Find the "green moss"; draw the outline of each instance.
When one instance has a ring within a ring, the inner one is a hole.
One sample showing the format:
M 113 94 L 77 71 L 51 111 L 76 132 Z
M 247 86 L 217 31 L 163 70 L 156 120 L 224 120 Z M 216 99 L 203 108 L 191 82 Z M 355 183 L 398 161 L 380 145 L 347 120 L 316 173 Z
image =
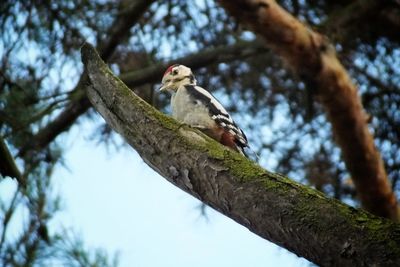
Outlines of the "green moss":
M 181 126 L 181 124 L 171 117 L 164 114 L 155 109 L 149 105 L 152 108 L 147 110 L 149 115 L 152 117 L 153 117 L 164 127 L 170 130 L 177 131 Z
M 202 150 L 207 152 L 212 158 L 219 160 L 223 160 L 227 155 L 230 151 L 228 151 L 219 143 L 214 140 L 213 140 L 207 136 L 206 137 L 206 143 L 202 144 Z
M 241 155 L 237 153 L 230 153 L 229 157 L 226 158 L 226 161 L 235 177 L 238 177 L 242 182 L 258 179 L 266 174 L 266 171 L 260 167 L 260 166 L 253 162 L 245 158 Z

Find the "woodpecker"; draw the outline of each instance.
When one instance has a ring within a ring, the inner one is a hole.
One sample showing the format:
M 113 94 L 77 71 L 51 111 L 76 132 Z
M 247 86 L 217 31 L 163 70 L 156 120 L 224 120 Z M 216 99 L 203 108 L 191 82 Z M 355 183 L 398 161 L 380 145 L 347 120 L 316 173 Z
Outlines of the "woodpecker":
M 171 95 L 172 116 L 177 120 L 200 130 L 212 138 L 224 145 L 246 156 L 244 148 L 248 146 L 248 141 L 243 131 L 239 128 L 225 109 L 213 95 L 203 88 L 197 85 L 195 77 L 190 68 L 183 65 L 176 64 L 167 68 L 163 76 L 160 91 L 168 91 Z

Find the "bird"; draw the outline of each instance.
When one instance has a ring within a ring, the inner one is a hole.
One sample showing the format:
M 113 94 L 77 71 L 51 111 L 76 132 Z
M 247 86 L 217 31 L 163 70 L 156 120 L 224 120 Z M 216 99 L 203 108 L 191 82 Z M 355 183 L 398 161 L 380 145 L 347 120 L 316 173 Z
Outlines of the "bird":
M 231 116 L 217 99 L 207 90 L 197 85 L 197 81 L 193 73 L 189 67 L 175 63 L 167 68 L 162 78 L 160 92 L 169 92 L 171 96 L 172 117 L 178 121 L 200 130 L 207 135 L 229 148 L 247 157 L 245 150 L 248 145 L 248 141 L 246 136 L 241 128 L 239 128 Z

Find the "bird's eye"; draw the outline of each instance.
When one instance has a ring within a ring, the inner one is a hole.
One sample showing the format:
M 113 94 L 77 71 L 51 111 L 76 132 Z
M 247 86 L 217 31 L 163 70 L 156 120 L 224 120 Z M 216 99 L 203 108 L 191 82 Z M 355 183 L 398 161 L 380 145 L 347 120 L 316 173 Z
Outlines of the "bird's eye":
M 172 75 L 177 75 L 178 74 L 178 70 L 173 70 L 172 73 Z

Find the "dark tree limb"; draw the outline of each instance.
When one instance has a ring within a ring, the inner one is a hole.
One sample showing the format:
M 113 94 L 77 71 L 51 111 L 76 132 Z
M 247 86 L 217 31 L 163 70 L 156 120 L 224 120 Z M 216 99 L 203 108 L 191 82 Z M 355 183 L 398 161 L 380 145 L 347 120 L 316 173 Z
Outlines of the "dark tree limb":
M 18 181 L 21 186 L 25 186 L 25 181 L 24 181 L 20 172 L 15 162 L 13 157 L 6 144 L 2 137 L 0 137 L 0 176 L 8 176 L 14 178 Z
M 159 82 L 166 68 L 172 64 L 177 63 L 188 66 L 195 70 L 209 65 L 224 62 L 231 62 L 229 61 L 244 59 L 252 56 L 256 56 L 267 52 L 268 50 L 262 42 L 258 41 L 253 41 L 249 42 L 239 42 L 235 44 L 227 46 L 222 46 L 210 49 L 194 54 L 179 58 L 170 62 L 157 64 L 142 70 L 123 74 L 119 77 L 124 83 L 131 87 L 137 86 L 154 81 Z
M 348 74 L 337 58 L 334 50 L 325 37 L 309 29 L 299 21 L 279 6 L 274 0 L 220 0 L 221 5 L 241 22 L 249 26 L 255 32 L 265 38 L 267 46 L 282 57 L 316 94 L 318 99 L 326 110 L 328 119 L 331 123 L 335 140 L 341 149 L 344 161 L 356 187 L 357 192 L 363 207 L 374 214 L 397 221 L 399 220 L 399 211 L 395 195 L 390 186 L 381 156 L 376 148 L 372 135 L 369 131 L 367 123 L 368 117 L 363 109 L 357 88 L 352 82 Z
M 75 91 L 76 95 L 74 100 L 71 100 L 61 113 L 52 121 L 33 136 L 25 146 L 21 147 L 17 155 L 19 157 L 23 157 L 30 151 L 34 150 L 39 151 L 45 148 L 59 135 L 70 128 L 82 114 L 86 112 L 90 108 L 90 103 L 83 93 L 82 88 L 81 91 Z M 82 87 L 81 83 L 76 88 Z M 84 81 L 87 77 L 83 77 Z
M 107 40 L 100 42 L 98 50 L 102 58 L 106 61 L 110 58 L 114 51 L 117 45 L 121 43 L 126 37 L 130 35 L 130 30 L 138 21 L 150 6 L 156 0 L 137 0 L 128 2 L 127 7 L 120 6 L 125 10 L 120 10 L 119 14 L 109 29 L 106 35 Z
M 251 56 L 255 56 L 268 51 L 261 43 L 257 41 L 245 42 L 239 43 L 229 46 L 223 46 L 203 51 L 194 55 L 189 55 L 166 63 L 162 63 L 151 66 L 144 69 L 122 74 L 120 77 L 127 85 L 133 87 L 152 82 L 158 82 L 167 67 L 172 64 L 177 63 L 184 64 L 196 69 L 207 66 L 214 63 L 225 62 L 246 58 Z M 58 116 L 51 122 L 37 133 L 28 144 L 20 149 L 18 156 L 22 157 L 30 150 L 39 150 L 46 147 L 59 135 L 70 128 L 80 116 L 87 112 L 91 105 L 86 96 L 81 88 L 85 81 L 86 77 L 82 76 L 81 80 L 77 86 L 70 102 Z
M 318 27 L 320 31 L 326 33 L 334 42 L 338 42 L 347 47 L 351 47 L 358 40 L 362 40 L 369 43 L 373 43 L 383 37 L 389 38 L 392 42 L 399 42 L 398 34 L 400 30 L 400 4 L 394 0 L 379 1 L 371 0 L 358 0 L 356 1 L 350 1 L 346 6 L 337 9 L 330 13 L 326 21 Z M 375 23 L 370 23 L 372 21 Z
M 328 198 L 321 193 L 299 184 L 281 175 L 268 172 L 239 154 L 228 149 L 199 132 L 185 125 L 181 125 L 171 118 L 159 112 L 137 96 L 116 77 L 111 72 L 98 55 L 93 47 L 87 44 L 82 49 L 82 57 L 89 80 L 87 90 L 89 98 L 95 108 L 112 128 L 122 135 L 125 139 L 139 154 L 148 165 L 173 184 L 244 226 L 254 233 L 279 245 L 317 264 L 324 266 L 400 266 L 400 225 L 388 220 L 348 206 L 336 200 Z

